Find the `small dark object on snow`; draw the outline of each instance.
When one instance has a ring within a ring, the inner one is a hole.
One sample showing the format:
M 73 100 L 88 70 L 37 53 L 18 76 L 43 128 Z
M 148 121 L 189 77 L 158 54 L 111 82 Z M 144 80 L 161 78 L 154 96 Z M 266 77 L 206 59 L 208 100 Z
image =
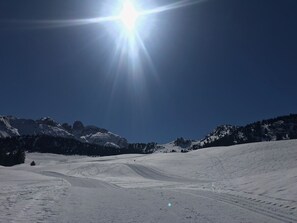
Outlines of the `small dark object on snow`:
M 33 160 L 30 164 L 31 166 L 35 166 L 36 164 Z

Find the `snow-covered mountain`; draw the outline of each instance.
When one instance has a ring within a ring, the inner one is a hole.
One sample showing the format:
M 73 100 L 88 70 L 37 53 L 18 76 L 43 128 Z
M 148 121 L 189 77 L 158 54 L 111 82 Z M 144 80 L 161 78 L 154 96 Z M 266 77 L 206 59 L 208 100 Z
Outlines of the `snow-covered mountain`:
M 0 116 L 0 138 L 11 137 L 15 136 L 36 135 L 46 135 L 55 137 L 72 138 L 84 142 L 111 147 L 120 148 L 125 148 L 129 145 L 126 139 L 115 134 L 105 129 L 99 128 L 95 126 L 84 126 L 82 122 L 77 121 L 72 125 L 66 124 L 68 123 L 61 124 L 48 117 L 42 118 L 37 120 L 17 118 L 12 116 Z
M 286 116 L 281 116 L 276 118 L 264 120 L 249 124 L 245 126 L 222 125 L 217 127 L 210 133 L 201 140 L 188 140 L 181 138 L 179 138 L 174 141 L 169 143 L 156 146 L 155 150 L 161 152 L 185 152 L 198 149 L 207 147 L 220 146 L 226 146 L 238 144 L 249 143 L 254 142 L 273 141 L 289 139 L 297 139 L 297 115 L 293 114 Z
M 204 138 L 200 140 L 196 141 L 193 142 L 192 145 L 197 145 L 201 147 L 202 147 L 208 144 L 216 141 L 227 136 L 234 134 L 234 133 L 238 128 L 237 126 L 229 125 L 222 125 L 215 128 L 215 129 Z
M 291 114 L 292 115 L 282 116 L 276 118 L 259 121 L 245 126 L 222 125 L 217 127 L 210 133 L 200 140 L 187 140 L 183 138 L 179 138 L 166 144 L 148 143 L 138 143 L 128 144 L 127 140 L 105 129 L 94 126 L 84 126 L 82 122 L 76 120 L 72 125 L 66 124 L 68 123 L 61 124 L 48 117 L 35 120 L 18 118 L 10 116 L 0 116 L 0 138 L 31 135 L 46 135 L 55 137 L 72 138 L 84 142 L 112 148 L 127 148 L 132 150 L 130 151 L 143 151 L 144 153 L 161 152 L 185 152 L 207 147 L 220 146 L 226 146 L 246 143 L 268 141 L 273 141 L 287 139 L 297 139 L 297 115 Z
M 245 126 L 234 126 L 228 125 L 220 126 L 207 136 L 203 139 L 193 144 L 194 149 L 207 147 L 218 146 L 226 146 L 238 144 L 249 143 L 254 142 L 273 141 L 291 139 L 297 139 L 297 115 L 292 114 L 287 116 L 281 116 L 276 118 L 264 120 L 249 124 Z

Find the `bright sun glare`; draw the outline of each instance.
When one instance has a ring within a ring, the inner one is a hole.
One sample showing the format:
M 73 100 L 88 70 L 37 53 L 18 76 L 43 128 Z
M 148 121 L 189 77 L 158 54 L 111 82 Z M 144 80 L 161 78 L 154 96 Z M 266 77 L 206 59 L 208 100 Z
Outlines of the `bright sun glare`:
M 127 31 L 131 33 L 132 32 L 135 30 L 136 25 L 139 14 L 135 8 L 133 4 L 130 0 L 127 0 L 123 2 L 123 4 L 122 9 L 120 15 L 120 19 Z
M 17 20 L 14 22 L 33 28 L 58 28 L 96 24 L 106 24 L 106 27 L 113 36 L 115 40 L 114 51 L 112 61 L 111 63 L 118 61 L 118 66 L 111 65 L 119 71 L 122 65 L 128 64 L 132 71 L 132 74 L 141 73 L 144 69 L 144 62 L 148 65 L 151 70 L 155 70 L 152 59 L 146 47 L 145 40 L 149 35 L 152 28 L 156 28 L 154 16 L 161 13 L 197 4 L 208 0 L 172 0 L 170 4 L 157 6 L 153 3 L 159 1 L 153 0 L 148 1 L 142 0 L 101 0 L 105 3 L 102 12 L 104 12 L 105 16 L 79 19 L 66 19 L 44 20 Z

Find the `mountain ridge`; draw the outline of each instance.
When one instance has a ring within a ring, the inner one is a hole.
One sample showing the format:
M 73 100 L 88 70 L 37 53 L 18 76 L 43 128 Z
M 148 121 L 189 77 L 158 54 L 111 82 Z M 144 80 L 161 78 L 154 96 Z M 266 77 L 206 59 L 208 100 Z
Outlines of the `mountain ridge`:
M 44 135 L 52 137 L 53 141 L 56 138 L 74 139 L 82 143 L 92 144 L 115 149 L 128 149 L 134 151 L 142 151 L 146 153 L 159 152 L 187 152 L 193 150 L 217 146 L 227 146 L 246 143 L 266 141 L 272 141 L 288 139 L 297 139 L 297 114 L 287 115 L 255 122 L 244 126 L 224 125 L 218 126 L 203 138 L 199 140 L 188 140 L 181 137 L 172 142 L 165 144 L 159 144 L 154 142 L 148 143 L 129 143 L 126 139 L 108 131 L 107 129 L 101 128 L 91 125 L 84 126 L 82 122 L 76 121 L 71 125 L 67 123 L 61 124 L 50 118 L 46 117 L 37 120 L 17 118 L 12 116 L 0 116 L 0 138 L 27 136 L 35 136 Z
M 71 125 L 67 123 L 61 124 L 52 119 L 48 117 L 41 118 L 36 120 L 19 118 L 12 116 L 0 116 L 0 138 L 13 137 L 31 135 L 46 135 L 54 137 L 71 138 L 75 139 L 81 142 L 89 143 L 104 146 L 105 144 L 119 148 L 123 148 L 128 146 L 128 141 L 124 138 L 109 131 L 105 129 L 90 125 L 84 126 L 82 122 L 76 121 Z
M 188 151 L 210 147 L 221 146 L 228 146 L 247 143 L 269 141 L 274 141 L 290 139 L 297 139 L 297 114 L 288 114 L 290 115 L 279 116 L 275 118 L 265 119 L 261 121 L 254 122 L 243 126 L 225 125 L 221 125 L 217 127 L 203 138 L 199 140 L 187 140 L 183 138 L 178 138 L 173 142 L 161 145 L 159 145 L 159 151 L 162 151 L 162 149 L 166 152 L 170 152 L 170 147 L 174 147 L 175 151 L 187 152 Z
M 21 119 L 10 116 L 0 116 L 0 165 L 10 166 L 23 163 L 25 159 L 25 151 L 30 152 L 52 153 L 56 154 L 73 155 L 104 156 L 125 154 L 132 153 L 145 154 L 157 152 L 187 152 L 208 147 L 225 146 L 256 142 L 284 140 L 291 139 L 297 139 L 297 114 L 292 114 L 285 116 L 281 116 L 256 122 L 243 126 L 223 125 L 219 126 L 200 140 L 187 140 L 181 137 L 172 142 L 165 144 L 158 144 L 154 142 L 148 143 L 128 143 L 126 139 L 112 133 L 105 129 L 99 128 L 95 126 L 85 126 L 79 121 L 74 122 L 72 126 L 66 123 L 61 124 L 48 117 L 35 120 L 29 119 Z

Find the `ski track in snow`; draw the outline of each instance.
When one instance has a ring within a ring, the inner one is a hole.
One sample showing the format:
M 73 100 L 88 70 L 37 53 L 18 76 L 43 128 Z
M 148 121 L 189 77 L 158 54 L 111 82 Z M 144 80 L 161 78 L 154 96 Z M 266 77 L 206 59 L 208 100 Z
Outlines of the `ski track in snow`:
M 27 159 L 25 164 L 9 168 L 0 167 L 0 222 L 6 223 L 31 222 L 176 222 L 226 222 L 230 223 L 243 222 L 286 222 L 297 222 L 297 139 L 288 141 L 248 144 L 229 147 L 211 148 L 195 151 L 185 154 L 176 153 L 172 154 L 127 155 L 96 158 L 73 156 L 64 156 L 49 154 L 27 154 Z M 29 164 L 33 159 L 38 165 L 30 168 Z

